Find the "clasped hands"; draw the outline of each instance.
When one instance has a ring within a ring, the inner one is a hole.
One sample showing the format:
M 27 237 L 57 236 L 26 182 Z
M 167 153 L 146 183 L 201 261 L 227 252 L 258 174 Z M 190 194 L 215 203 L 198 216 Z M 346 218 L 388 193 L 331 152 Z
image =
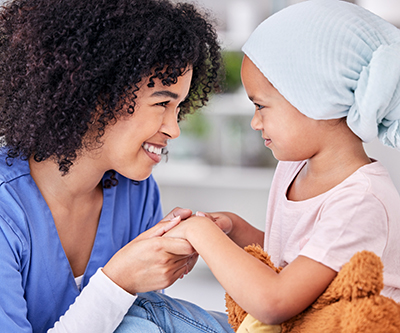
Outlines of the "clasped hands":
M 165 221 L 169 220 L 179 222 L 179 223 L 163 235 L 165 237 L 178 238 L 187 239 L 185 232 L 194 223 L 203 223 L 205 218 L 215 223 L 225 234 L 229 234 L 232 229 L 232 221 L 226 214 L 218 212 L 216 213 L 212 213 L 196 212 L 196 214 L 185 217 L 187 214 L 182 216 L 178 214 L 183 210 L 180 208 L 176 208 L 162 220 Z
M 172 284 L 179 278 L 191 271 L 198 259 L 198 254 L 187 239 L 185 235 L 192 224 L 211 220 L 226 233 L 228 234 L 232 228 L 232 222 L 229 217 L 221 213 L 197 213 L 193 215 L 191 209 L 184 209 L 177 207 L 164 217 L 160 222 L 150 229 L 144 232 L 126 245 L 115 254 L 103 268 L 103 273 L 107 275 L 111 280 L 129 293 L 133 294 L 162 289 L 166 288 Z
M 186 232 L 191 228 L 195 227 L 195 223 L 200 229 L 202 223 L 213 223 L 217 225 L 223 232 L 227 234 L 231 231 L 232 227 L 232 222 L 230 218 L 226 215 L 222 213 L 209 213 L 197 212 L 193 216 L 191 213 L 188 217 L 187 211 L 177 207 L 169 214 L 162 221 L 169 221 L 178 223 L 167 231 L 162 237 L 166 237 L 176 239 L 182 239 L 187 241 L 191 244 Z M 198 257 L 197 252 L 194 252 L 188 260 L 187 265 L 187 269 L 184 274 L 182 274 L 181 278 L 186 274 L 190 272 L 194 266 L 197 261 Z M 181 214 L 183 210 L 185 213 Z

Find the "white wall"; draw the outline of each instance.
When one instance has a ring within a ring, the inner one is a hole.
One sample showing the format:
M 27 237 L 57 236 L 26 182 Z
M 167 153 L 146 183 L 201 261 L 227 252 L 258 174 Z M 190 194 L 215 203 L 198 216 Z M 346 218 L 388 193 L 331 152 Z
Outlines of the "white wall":
M 383 145 L 377 138 L 372 142 L 364 145 L 369 157 L 374 158 L 378 160 L 387 168 L 394 183 L 400 194 L 400 151 Z

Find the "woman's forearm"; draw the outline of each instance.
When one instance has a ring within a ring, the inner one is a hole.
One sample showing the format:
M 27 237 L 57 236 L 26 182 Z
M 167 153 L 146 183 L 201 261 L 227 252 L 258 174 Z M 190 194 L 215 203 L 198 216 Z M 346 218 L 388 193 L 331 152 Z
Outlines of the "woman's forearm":
M 76 299 L 75 303 L 72 304 L 69 309 L 55 324 L 55 326 L 46 332 L 51 333 L 85 332 L 89 333 L 91 332 L 95 333 L 100 331 L 105 333 L 107 332 L 111 333 L 115 330 L 122 320 L 125 314 L 133 303 L 136 297 L 128 293 L 114 283 L 99 269 L 91 279 L 88 285 L 83 289 L 81 293 Z

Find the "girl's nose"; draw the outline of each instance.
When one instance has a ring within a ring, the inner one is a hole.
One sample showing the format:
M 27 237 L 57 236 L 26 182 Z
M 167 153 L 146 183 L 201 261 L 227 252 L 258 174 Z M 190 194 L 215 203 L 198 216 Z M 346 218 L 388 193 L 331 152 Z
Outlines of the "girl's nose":
M 260 116 L 258 111 L 255 111 L 255 112 L 251 121 L 251 126 L 253 130 L 262 130 L 262 122 L 260 118 Z

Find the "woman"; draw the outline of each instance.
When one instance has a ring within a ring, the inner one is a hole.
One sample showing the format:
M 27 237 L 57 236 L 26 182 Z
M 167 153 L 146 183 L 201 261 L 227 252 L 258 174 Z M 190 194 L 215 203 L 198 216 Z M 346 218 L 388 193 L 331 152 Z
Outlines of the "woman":
M 179 222 L 174 216 L 185 218 L 191 215 L 191 210 L 176 209 L 158 224 L 162 217 L 158 188 L 151 175 L 152 169 L 167 151 L 167 142 L 179 135 L 178 121 L 187 113 L 205 104 L 211 92 L 217 90 L 221 58 L 215 32 L 207 17 L 189 4 L 173 4 L 167 0 L 22 0 L 5 3 L 1 13 L 0 78 L 0 134 L 6 142 L 0 157 L 0 261 L 0 325 L 5 332 L 66 332 L 113 332 L 135 299 L 135 293 L 165 288 L 193 267 L 196 256 L 188 241 L 159 237 Z

